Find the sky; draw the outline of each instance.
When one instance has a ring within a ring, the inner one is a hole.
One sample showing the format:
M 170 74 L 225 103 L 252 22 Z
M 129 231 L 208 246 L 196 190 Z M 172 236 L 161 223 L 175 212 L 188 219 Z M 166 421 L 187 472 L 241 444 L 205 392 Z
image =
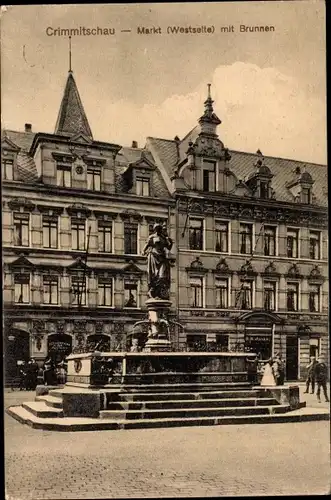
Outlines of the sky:
M 195 126 L 202 113 L 209 82 L 214 102 L 214 108 L 222 123 L 218 128 L 219 137 L 229 149 L 252 152 L 259 149 L 266 155 L 326 164 L 326 75 L 325 8 L 323 0 L 300 1 L 192 3 L 11 6 L 2 9 L 1 57 L 2 77 L 2 128 L 24 130 L 24 123 L 32 123 L 33 131 L 53 133 L 69 68 L 68 36 L 53 35 L 56 29 L 89 28 L 115 29 L 115 35 L 72 36 L 72 67 L 81 98 L 95 139 L 129 146 L 134 139 L 143 147 L 148 136 L 172 139 L 177 135 L 182 138 Z M 168 26 L 189 27 L 211 27 L 214 33 L 167 34 Z M 240 26 L 274 26 L 274 32 L 240 32 Z M 138 27 L 161 28 L 161 34 L 137 34 Z M 233 32 L 222 32 L 221 27 L 233 26 Z

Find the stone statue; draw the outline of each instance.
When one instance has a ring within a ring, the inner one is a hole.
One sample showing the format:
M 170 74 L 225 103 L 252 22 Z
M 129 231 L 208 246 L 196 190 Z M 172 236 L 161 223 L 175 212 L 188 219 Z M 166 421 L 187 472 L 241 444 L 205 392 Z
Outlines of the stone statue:
M 153 232 L 149 237 L 142 253 L 148 257 L 148 267 L 147 271 L 148 275 L 148 294 L 150 298 L 168 300 L 170 295 L 170 263 L 167 257 L 166 250 L 170 251 L 172 247 L 173 243 L 172 239 L 167 235 L 166 227 L 156 222 L 153 227 Z

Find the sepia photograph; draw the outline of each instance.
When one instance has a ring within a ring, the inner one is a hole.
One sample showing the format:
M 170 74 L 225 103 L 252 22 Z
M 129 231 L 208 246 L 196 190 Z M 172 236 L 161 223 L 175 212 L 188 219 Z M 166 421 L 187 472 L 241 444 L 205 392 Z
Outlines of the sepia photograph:
M 58 500 L 238 497 L 330 494 L 330 372 L 328 308 L 328 200 L 326 93 L 326 6 L 324 0 L 255 1 L 19 5 L 1 6 L 1 144 L 4 445 L 5 500 Z

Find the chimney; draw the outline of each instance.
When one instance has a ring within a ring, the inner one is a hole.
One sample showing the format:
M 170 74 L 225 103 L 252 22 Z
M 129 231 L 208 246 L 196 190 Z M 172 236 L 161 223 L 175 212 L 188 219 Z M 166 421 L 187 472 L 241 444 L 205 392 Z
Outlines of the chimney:
M 138 148 L 138 144 L 137 141 L 132 141 L 132 148 Z
M 32 132 L 32 124 L 28 123 L 25 123 L 25 132 Z

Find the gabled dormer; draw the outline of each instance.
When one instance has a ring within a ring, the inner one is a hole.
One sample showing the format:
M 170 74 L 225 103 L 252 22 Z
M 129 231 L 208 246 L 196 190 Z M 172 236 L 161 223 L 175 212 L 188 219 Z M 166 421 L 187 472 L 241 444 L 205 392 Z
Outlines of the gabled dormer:
M 10 181 L 15 180 L 15 174 L 17 162 L 17 158 L 20 148 L 15 145 L 7 136 L 3 136 L 1 142 L 1 148 L 2 152 L 1 159 L 1 174 L 2 180 Z
M 269 168 L 265 163 L 262 153 L 259 149 L 257 152 L 258 158 L 254 165 L 255 169 L 248 177 L 246 181 L 247 186 L 251 189 L 252 193 L 256 198 L 265 199 L 269 199 L 274 198 L 274 192 L 272 188 L 271 183 L 273 176 Z
M 157 167 L 147 158 L 143 150 L 141 156 L 137 161 L 130 163 L 128 167 L 122 175 L 126 185 L 128 193 L 134 194 L 145 197 L 155 196 L 155 193 L 153 189 L 153 173 Z
M 286 187 L 291 193 L 297 203 L 305 204 L 309 204 L 314 203 L 315 197 L 313 193 L 313 189 L 314 181 L 310 173 L 306 171 L 305 167 L 302 168 L 298 165 L 293 172 L 293 180 L 287 183 Z

